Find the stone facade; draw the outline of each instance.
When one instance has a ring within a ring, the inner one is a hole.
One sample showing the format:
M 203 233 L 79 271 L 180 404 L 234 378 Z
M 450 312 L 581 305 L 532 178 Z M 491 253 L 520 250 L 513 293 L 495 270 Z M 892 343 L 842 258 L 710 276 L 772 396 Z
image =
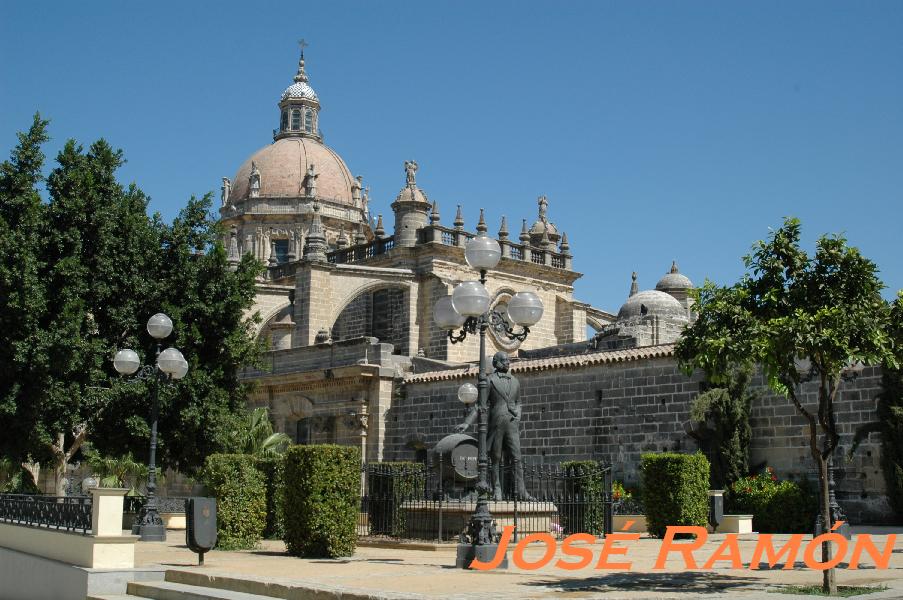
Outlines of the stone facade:
M 670 345 L 635 349 L 512 362 L 512 372 L 520 379 L 522 406 L 522 450 L 526 464 L 554 464 L 573 459 L 594 459 L 612 463 L 616 480 L 638 483 L 641 453 L 665 451 L 693 452 L 698 446 L 688 434 L 690 402 L 701 391 L 701 374 L 688 377 L 678 369 Z M 870 367 L 855 381 L 844 384 L 836 406 L 842 439 L 837 455 L 841 476 L 838 482 L 838 498 L 854 522 L 882 521 L 890 512 L 879 462 L 881 442 L 874 438 L 865 441 L 849 463 L 842 458 L 858 426 L 875 420 L 881 372 Z M 400 391 L 386 416 L 387 432 L 384 454 L 386 460 L 414 460 L 417 447 L 431 447 L 462 421 L 466 410 L 456 398 L 457 388 L 466 381 L 476 381 L 476 369 L 408 375 L 402 382 Z M 767 391 L 760 377 L 753 384 L 760 392 L 752 407 L 751 465 L 771 465 L 781 477 L 815 478 L 814 464 L 808 449 L 807 425 L 790 401 Z M 810 405 L 817 402 L 815 384 L 806 384 L 802 397 Z

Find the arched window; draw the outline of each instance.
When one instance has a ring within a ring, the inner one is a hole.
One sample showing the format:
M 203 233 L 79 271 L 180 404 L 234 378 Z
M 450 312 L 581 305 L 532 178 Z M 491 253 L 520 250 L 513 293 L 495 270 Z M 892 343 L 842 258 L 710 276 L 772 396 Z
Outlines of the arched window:
M 313 133 L 313 112 L 308 108 L 305 112 L 305 131 L 309 133 Z
M 298 108 L 291 111 L 291 130 L 296 131 L 300 131 L 301 127 L 301 112 Z
M 282 111 L 280 130 L 285 132 L 288 128 L 288 111 Z

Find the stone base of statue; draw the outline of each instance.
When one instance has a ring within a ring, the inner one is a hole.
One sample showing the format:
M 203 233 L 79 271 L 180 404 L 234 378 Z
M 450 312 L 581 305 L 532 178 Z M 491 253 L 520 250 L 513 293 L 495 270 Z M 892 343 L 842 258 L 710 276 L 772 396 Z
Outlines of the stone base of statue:
M 405 524 L 407 536 L 417 539 L 435 539 L 441 530 L 441 540 L 446 541 L 455 539 L 468 524 L 474 511 L 474 503 L 451 500 L 426 504 L 414 502 L 406 502 L 402 504 L 405 516 Z M 519 537 L 533 533 L 550 533 L 559 522 L 558 508 L 551 502 L 519 502 L 515 505 L 514 501 L 490 501 L 487 506 L 500 533 L 505 526 L 515 526 L 515 513 L 517 517 L 517 533 Z
M 492 561 L 495 557 L 499 549 L 499 544 L 494 544 L 474 545 L 469 543 L 461 543 L 457 544 L 456 568 L 469 569 L 474 559 L 487 563 Z M 508 564 L 507 553 L 497 568 L 498 569 L 508 569 Z

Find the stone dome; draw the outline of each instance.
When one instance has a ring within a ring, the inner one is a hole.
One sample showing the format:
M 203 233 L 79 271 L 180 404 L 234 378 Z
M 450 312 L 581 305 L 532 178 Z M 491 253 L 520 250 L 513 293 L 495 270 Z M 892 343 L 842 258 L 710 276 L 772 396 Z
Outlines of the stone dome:
M 304 196 L 306 171 L 312 163 L 318 176 L 316 180 L 316 197 L 354 206 L 352 187 L 354 179 L 345 163 L 335 151 L 316 140 L 308 137 L 285 137 L 259 150 L 242 164 L 233 180 L 232 197 L 237 203 L 248 199 L 251 164 L 255 162 L 260 174 L 260 198 L 296 198 Z
M 394 202 L 423 202 L 430 203 L 424 192 L 418 187 L 405 186 L 399 193 Z
M 308 83 L 303 81 L 299 81 L 286 88 L 281 97 L 281 102 L 290 99 L 307 99 L 319 103 L 318 95 Z
M 655 316 L 686 320 L 687 318 L 686 310 L 679 301 L 669 294 L 656 290 L 645 290 L 632 296 L 623 304 L 618 313 L 617 320 L 621 321 L 642 316 Z
M 530 235 L 542 235 L 547 228 L 548 230 L 549 237 L 554 240 L 559 233 L 554 223 L 546 221 L 536 220 L 529 230 Z
M 687 291 L 694 287 L 692 281 L 687 277 L 679 272 L 678 268 L 675 260 L 672 264 L 670 272 L 663 276 L 658 282 L 655 287 L 656 290 L 667 292 L 683 291 Z

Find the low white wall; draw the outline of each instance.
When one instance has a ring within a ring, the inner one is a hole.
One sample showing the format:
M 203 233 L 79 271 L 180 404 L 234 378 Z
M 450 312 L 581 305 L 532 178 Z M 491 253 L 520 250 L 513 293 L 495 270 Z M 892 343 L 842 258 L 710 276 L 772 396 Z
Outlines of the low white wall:
M 56 561 L 0 547 L 0 600 L 84 600 L 87 595 L 118 594 L 125 594 L 128 581 L 163 580 L 165 572 L 162 567 L 152 568 L 112 570 L 102 570 L 73 566 Z
M 99 568 L 134 568 L 135 547 L 138 537 L 129 535 L 107 536 L 84 535 L 37 527 L 0 523 L 0 546 L 11 549 L 77 566 Z

